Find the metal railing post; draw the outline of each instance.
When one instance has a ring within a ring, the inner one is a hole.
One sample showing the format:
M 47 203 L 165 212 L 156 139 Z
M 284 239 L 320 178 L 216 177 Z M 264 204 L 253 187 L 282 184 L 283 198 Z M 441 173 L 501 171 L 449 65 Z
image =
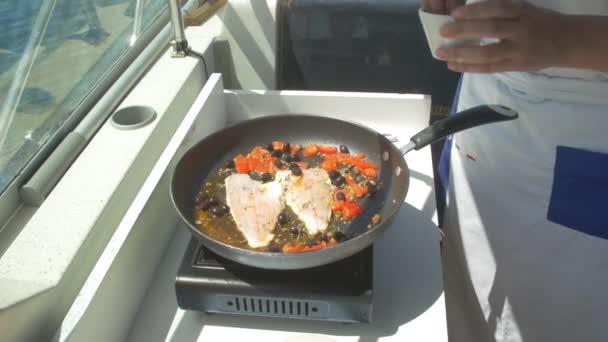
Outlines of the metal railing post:
M 130 40 L 130 46 L 133 46 L 140 35 L 141 29 L 141 23 L 143 14 L 143 10 L 144 4 L 141 2 L 144 0 L 136 0 L 136 5 L 134 15 L 133 27 L 133 31 Z
M 180 0 L 169 0 L 169 4 L 171 23 L 173 34 L 173 39 L 172 43 L 173 49 L 173 57 L 185 57 L 187 54 L 189 48 L 187 40 L 185 36 L 184 27 L 184 23 L 181 11 Z

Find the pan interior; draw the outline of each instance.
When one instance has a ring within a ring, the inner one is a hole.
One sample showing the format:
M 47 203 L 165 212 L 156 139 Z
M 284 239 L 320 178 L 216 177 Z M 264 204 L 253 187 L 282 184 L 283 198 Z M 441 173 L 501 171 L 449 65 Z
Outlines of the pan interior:
M 374 214 L 379 213 L 384 220 L 390 219 L 399 208 L 407 191 L 409 175 L 406 165 L 398 150 L 382 135 L 364 127 L 340 120 L 320 116 L 290 114 L 288 115 L 270 116 L 248 120 L 222 130 L 209 136 L 191 148 L 182 158 L 178 164 L 173 175 L 172 192 L 174 204 L 194 235 L 205 240 L 213 240 L 214 244 L 218 243 L 224 247 L 246 253 L 263 253 L 236 247 L 212 239 L 199 229 L 194 221 L 195 205 L 195 195 L 207 179 L 216 175 L 220 169 L 237 154 L 245 154 L 257 145 L 266 145 L 274 140 L 284 141 L 305 146 L 309 144 L 347 145 L 352 154 L 366 153 L 368 161 L 380 166 L 378 181 L 382 186 L 373 197 L 364 202 L 365 212 L 346 227 L 345 232 L 355 239 L 374 232 L 368 226 Z

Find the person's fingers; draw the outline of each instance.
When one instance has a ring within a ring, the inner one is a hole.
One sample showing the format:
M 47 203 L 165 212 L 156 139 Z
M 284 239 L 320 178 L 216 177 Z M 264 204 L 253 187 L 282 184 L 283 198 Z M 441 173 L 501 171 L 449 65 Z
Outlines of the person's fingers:
M 462 6 L 454 10 L 451 14 L 455 19 L 483 19 L 496 18 L 511 19 L 519 17 L 520 15 L 523 2 L 516 0 L 489 0 L 485 1 L 477 2 L 468 5 Z
M 518 29 L 518 25 L 517 21 L 500 19 L 494 19 L 492 20 L 471 20 L 450 22 L 441 27 L 440 32 L 443 37 L 454 39 L 470 39 L 493 38 L 497 38 L 501 39 L 510 37 L 514 35 Z
M 502 72 L 523 71 L 522 67 L 517 65 L 509 60 L 505 60 L 498 62 L 494 63 L 480 64 L 472 64 L 453 62 L 449 62 L 447 66 L 451 70 L 456 72 L 477 73 L 495 73 Z
M 506 59 L 512 56 L 514 50 L 511 44 L 507 42 L 498 43 L 482 46 L 456 46 L 439 48 L 436 52 L 437 58 L 451 62 L 456 62 L 459 64 L 488 64 L 497 63 Z
M 466 1 L 464 0 L 446 0 L 446 11 L 448 14 L 452 13 L 453 10 L 465 4 Z
M 422 7 L 423 11 L 430 13 L 439 14 L 447 14 L 446 10 L 446 0 L 422 0 Z

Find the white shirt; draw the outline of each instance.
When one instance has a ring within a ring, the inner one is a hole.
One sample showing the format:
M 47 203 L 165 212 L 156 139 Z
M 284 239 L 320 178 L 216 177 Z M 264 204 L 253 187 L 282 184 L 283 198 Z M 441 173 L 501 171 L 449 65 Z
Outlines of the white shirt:
M 459 98 L 458 111 L 482 104 L 501 104 L 520 112 L 518 120 L 479 127 L 457 133 L 452 140 L 448 201 L 444 222 L 447 259 L 463 261 L 464 268 L 455 272 L 468 275 L 474 297 L 465 292 L 461 295 L 463 316 L 469 319 L 481 315 L 482 324 L 472 324 L 472 337 L 460 336 L 456 330 L 451 337 L 456 341 L 487 341 L 489 335 L 499 342 L 608 342 L 608 329 L 606 325 L 608 314 L 608 214 L 603 199 L 608 192 L 608 136 L 605 131 L 608 126 L 608 81 L 602 80 L 605 75 L 591 70 L 551 69 L 536 73 L 465 74 Z M 608 1 L 574 0 L 535 0 L 533 4 L 572 14 L 608 14 Z

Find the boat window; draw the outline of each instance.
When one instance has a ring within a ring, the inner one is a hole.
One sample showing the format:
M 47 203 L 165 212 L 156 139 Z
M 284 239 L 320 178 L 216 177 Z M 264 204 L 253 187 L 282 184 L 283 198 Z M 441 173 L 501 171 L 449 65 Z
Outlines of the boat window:
M 156 26 L 167 6 L 167 0 L 0 0 L 0 21 L 3 25 L 0 34 L 0 191 L 1 194 L 44 145 L 57 139 L 57 134 L 66 122 L 74 121 L 81 104 L 104 93 L 100 89 L 100 81 L 119 76 L 114 68 L 119 61 L 135 57 L 126 53 L 133 47 L 140 44 L 144 33 Z

